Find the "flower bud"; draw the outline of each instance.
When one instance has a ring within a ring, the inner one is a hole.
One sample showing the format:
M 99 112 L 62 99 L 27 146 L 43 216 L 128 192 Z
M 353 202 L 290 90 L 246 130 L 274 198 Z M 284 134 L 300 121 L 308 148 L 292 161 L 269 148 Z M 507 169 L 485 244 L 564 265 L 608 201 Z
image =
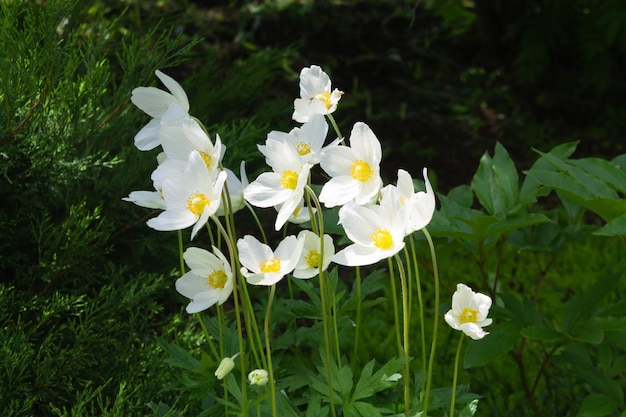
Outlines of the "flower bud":
M 263 369 L 255 369 L 249 373 L 248 377 L 250 384 L 259 386 L 263 386 L 267 384 L 268 380 L 268 372 Z
M 220 380 L 224 378 L 234 367 L 234 359 L 240 354 L 238 353 L 231 357 L 227 357 L 223 358 L 220 364 L 215 372 L 215 376 Z

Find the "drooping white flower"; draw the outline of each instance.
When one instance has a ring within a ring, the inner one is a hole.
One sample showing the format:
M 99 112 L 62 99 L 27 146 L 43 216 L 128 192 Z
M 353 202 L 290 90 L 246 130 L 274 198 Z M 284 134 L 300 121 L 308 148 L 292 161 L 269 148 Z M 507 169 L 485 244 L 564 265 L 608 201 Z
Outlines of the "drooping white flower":
M 263 386 L 267 384 L 269 379 L 268 378 L 268 373 L 266 370 L 262 369 L 255 369 L 248 374 L 248 379 L 250 384 L 252 385 Z
M 182 87 L 172 78 L 158 70 L 154 73 L 167 88 L 170 92 L 165 91 L 154 87 L 137 87 L 132 91 L 131 100 L 136 106 L 153 118 L 146 126 L 139 131 L 135 137 L 135 144 L 138 149 L 144 151 L 153 149 L 160 145 L 159 135 L 162 119 L 171 121 L 177 119 L 182 118 L 188 115 L 189 107 L 188 97 Z
M 452 297 L 452 309 L 447 312 L 444 317 L 446 321 L 453 329 L 462 331 L 471 338 L 475 340 L 481 339 L 488 334 L 482 328 L 491 324 L 493 320 L 487 317 L 492 301 L 490 297 L 480 293 L 476 293 L 469 287 L 464 284 L 459 283 Z
M 190 154 L 187 168 L 182 176 L 164 180 L 162 186 L 162 192 L 165 202 L 165 210 L 158 216 L 148 221 L 148 226 L 161 231 L 178 230 L 193 226 L 191 238 L 195 237 L 197 232 L 207 221 L 210 216 L 215 214 L 221 202 L 221 194 L 227 174 L 222 170 L 213 182 L 211 178 L 205 161 L 196 150 Z
M 343 92 L 337 89 L 331 91 L 331 81 L 327 74 L 318 66 L 314 65 L 301 69 L 299 87 L 300 85 L 300 98 L 294 100 L 294 108 L 293 119 L 300 123 L 306 123 L 312 115 L 317 114 L 326 115 L 334 112 L 341 97 Z
M 336 146 L 323 150 L 320 162 L 322 168 L 331 178 L 323 187 L 318 199 L 328 207 L 332 207 L 353 201 L 360 205 L 369 204 L 376 197 L 382 186 L 382 181 L 379 171 L 379 167 L 382 157 L 382 151 L 380 143 L 372 131 L 365 123 L 357 122 L 353 127 L 350 137 L 350 146 Z
M 197 121 L 190 117 L 186 117 L 179 121 L 172 123 L 162 125 L 159 134 L 159 138 L 167 160 L 175 160 L 188 161 L 189 156 L 192 151 L 197 151 L 204 161 L 212 177 L 216 176 L 219 170 L 219 165 L 225 152 L 225 147 L 221 142 L 219 135 L 216 134 L 215 143 L 213 143 L 209 137 Z
M 231 357 L 227 357 L 223 358 L 214 374 L 219 380 L 223 379 L 227 374 L 231 372 L 234 367 L 234 359 L 239 355 L 239 351 Z
M 242 266 L 241 271 L 249 284 L 258 285 L 270 286 L 275 284 L 283 278 L 286 274 L 290 273 L 294 270 L 303 248 L 304 243 L 304 239 L 298 239 L 294 236 L 289 236 L 281 241 L 275 251 L 252 236 L 247 235 L 243 238 L 238 240 L 237 244 L 239 255 L 239 259 Z
M 229 263 L 217 247 L 213 247 L 213 253 L 200 248 L 190 247 L 184 252 L 183 257 L 190 270 L 177 280 L 175 284 L 176 290 L 184 296 L 191 299 L 185 310 L 189 313 L 196 313 L 207 309 L 215 304 L 223 304 L 228 298 L 233 290 L 232 270 Z
M 381 200 L 395 199 L 399 203 L 399 207 L 402 212 L 405 219 L 405 235 L 408 235 L 416 231 L 421 229 L 430 223 L 435 209 L 435 195 L 427 175 L 427 169 L 424 167 L 423 172 L 425 182 L 426 192 L 420 191 L 416 193 L 414 189 L 413 181 L 409 173 L 401 169 L 398 172 L 398 177 L 397 186 L 389 185 L 385 187 L 381 190 Z
M 384 204 L 372 206 L 360 206 L 355 203 L 348 203 L 339 210 L 339 221 L 342 225 L 349 239 L 354 243 L 335 254 L 332 261 L 338 264 L 348 266 L 355 266 L 370 265 L 394 255 L 404 247 L 404 220 L 397 204 L 391 200 Z
M 287 221 L 302 201 L 304 193 L 304 188 L 307 183 L 310 170 L 310 164 L 302 164 L 296 151 L 289 144 L 273 140 L 267 140 L 265 148 L 267 161 L 274 171 L 263 173 L 254 181 L 248 185 L 244 191 L 244 197 L 251 204 L 258 207 L 265 207 L 280 206 L 274 229 L 279 230 Z
M 333 241 L 331 236 L 325 234 L 324 238 L 323 259 L 322 256 L 321 242 L 318 235 L 309 230 L 303 230 L 298 234 L 298 239 L 304 239 L 303 250 L 293 273 L 293 277 L 304 279 L 311 278 L 319 274 L 320 270 L 325 271 L 328 267 L 335 252 Z

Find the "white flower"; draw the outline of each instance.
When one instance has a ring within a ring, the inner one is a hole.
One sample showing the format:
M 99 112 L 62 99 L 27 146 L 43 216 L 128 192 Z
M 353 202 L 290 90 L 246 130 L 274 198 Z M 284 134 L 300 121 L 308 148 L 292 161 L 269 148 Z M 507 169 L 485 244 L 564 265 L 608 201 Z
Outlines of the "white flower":
M 475 340 L 481 339 L 488 334 L 481 328 L 491 324 L 493 319 L 487 318 L 488 313 L 492 303 L 491 298 L 481 293 L 475 293 L 467 286 L 460 283 L 452 297 L 452 309 L 445 314 L 445 320 L 453 329 L 462 331 L 471 338 Z
M 138 149 L 143 151 L 153 149 L 160 144 L 158 136 L 162 119 L 169 120 L 181 118 L 187 115 L 189 110 L 189 104 L 187 96 L 182 87 L 173 79 L 160 71 L 154 72 L 157 76 L 168 89 L 170 93 L 154 87 L 141 87 L 135 88 L 132 92 L 131 101 L 139 108 L 153 118 L 135 137 L 135 144 Z
M 312 115 L 317 114 L 326 115 L 334 112 L 341 97 L 343 92 L 336 89 L 331 92 L 331 81 L 327 74 L 318 66 L 312 65 L 311 67 L 302 69 L 300 75 L 300 97 L 294 101 L 294 108 L 293 119 L 300 123 L 306 123 Z
M 287 221 L 302 201 L 304 193 L 304 188 L 307 183 L 310 170 L 310 164 L 302 164 L 296 151 L 289 144 L 273 140 L 267 140 L 265 149 L 267 162 L 272 167 L 273 172 L 262 173 L 256 180 L 248 185 L 244 191 L 244 197 L 251 204 L 258 207 L 269 207 L 281 205 L 275 224 L 275 229 L 279 230 Z
M 206 165 L 212 177 L 216 176 L 218 172 L 220 162 L 225 152 L 225 146 L 222 145 L 219 135 L 216 136 L 214 144 L 198 122 L 190 117 L 185 117 L 179 122 L 162 125 L 159 134 L 159 138 L 167 160 L 179 160 L 187 162 L 189 158 L 190 153 L 195 150 L 200 154 Z
M 382 186 L 382 180 L 379 173 L 379 167 L 382 156 L 381 144 L 366 123 L 358 122 L 353 127 L 350 138 L 350 146 L 336 146 L 326 149 L 322 153 L 320 164 L 323 170 L 332 177 L 322 188 L 319 198 L 328 208 L 354 201 L 360 205 L 369 204 L 376 197 Z
M 239 259 L 242 266 L 241 273 L 245 276 L 248 283 L 255 285 L 261 285 L 270 286 L 275 284 L 283 278 L 286 274 L 290 273 L 294 270 L 303 248 L 304 243 L 304 239 L 298 239 L 294 236 L 289 236 L 284 239 L 279 244 L 276 251 L 272 251 L 270 247 L 260 242 L 252 236 L 247 235 L 243 238 L 238 240 L 237 244 L 239 255 Z
M 183 254 L 184 260 L 191 269 L 175 282 L 177 292 L 192 300 L 185 309 L 189 313 L 196 313 L 207 309 L 215 304 L 223 304 L 228 298 L 233 290 L 232 272 L 229 264 L 224 255 L 215 246 L 212 253 L 200 248 L 190 247 Z
M 227 174 L 223 171 L 212 181 L 206 164 L 198 151 L 190 153 L 188 166 L 182 176 L 163 180 L 162 191 L 165 202 L 165 210 L 158 216 L 148 221 L 148 226 L 161 231 L 178 230 L 193 226 L 191 238 L 195 237 L 197 232 L 207 221 L 210 216 L 215 214 L 221 202 L 221 193 Z
M 227 174 L 226 184 L 228 191 L 232 214 L 242 209 L 245 205 L 245 201 L 243 191 L 249 184 L 245 169 L 245 161 L 241 161 L 240 168 L 240 174 L 241 180 L 230 170 L 226 168 L 224 170 Z M 223 201 L 218 209 L 217 214 L 219 216 L 223 216 L 227 207 L 226 201 Z
M 160 192 L 156 191 L 134 191 L 129 194 L 129 196 L 121 199 L 125 201 L 131 202 L 141 207 L 156 209 L 165 209 L 165 203 L 162 196 Z
M 272 131 L 267 135 L 267 139 L 275 140 L 289 144 L 297 151 L 302 163 L 308 163 L 312 165 L 319 163 L 321 153 L 328 131 L 328 125 L 323 115 L 316 115 L 311 116 L 308 122 L 304 123 L 301 127 L 294 128 L 288 133 L 277 131 Z M 326 147 L 336 146 L 341 141 L 338 138 Z M 267 157 L 265 146 L 259 146 L 259 150 Z
M 421 229 L 430 223 L 435 209 L 435 194 L 427 176 L 427 169 L 423 168 L 423 173 L 425 181 L 426 192 L 421 191 L 414 193 L 413 181 L 409 173 L 401 169 L 398 172 L 398 177 L 397 186 L 389 185 L 381 189 L 382 201 L 389 199 L 396 199 L 405 218 L 405 235 L 408 235 L 416 231 Z
M 369 265 L 394 255 L 404 247 L 404 220 L 397 204 L 393 200 L 379 206 L 360 206 L 354 203 L 348 203 L 339 210 L 339 222 L 343 227 L 348 238 L 355 243 L 339 251 L 331 260 L 339 265 L 352 266 Z
M 215 372 L 215 376 L 220 380 L 224 378 L 227 374 L 231 372 L 234 367 L 234 359 L 239 355 L 239 351 L 238 353 L 231 357 L 227 357 L 223 358 Z
M 255 369 L 248 374 L 248 379 L 250 384 L 252 385 L 263 386 L 267 384 L 268 382 L 268 373 L 266 370 L 262 369 Z
M 293 277 L 304 279 L 313 277 L 319 274 L 320 270 L 325 271 L 328 267 L 335 252 L 333 241 L 331 236 L 324 234 L 323 260 L 321 252 L 320 239 L 318 235 L 309 230 L 303 230 L 298 234 L 298 239 L 303 239 L 304 243 L 303 250 L 293 273 Z
M 302 199 L 291 215 L 287 220 L 289 222 L 295 224 L 301 224 L 310 221 L 310 216 L 309 207 L 305 206 L 304 199 Z M 282 207 L 282 204 L 273 207 L 276 209 L 279 213 Z M 313 207 L 312 209 L 313 215 L 318 211 Z

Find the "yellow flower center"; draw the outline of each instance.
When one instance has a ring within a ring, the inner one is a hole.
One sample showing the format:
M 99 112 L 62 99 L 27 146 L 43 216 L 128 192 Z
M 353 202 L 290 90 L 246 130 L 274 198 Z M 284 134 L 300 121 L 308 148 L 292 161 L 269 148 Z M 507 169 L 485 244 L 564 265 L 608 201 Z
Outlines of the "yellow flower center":
M 320 266 L 321 256 L 319 252 L 315 250 L 310 250 L 305 256 L 305 260 L 309 266 L 313 268 L 317 268 Z
M 296 149 L 299 155 L 302 156 L 308 155 L 311 151 L 311 147 L 309 143 L 303 142 L 298 142 L 296 145 Z
M 295 208 L 292 214 L 294 217 L 298 216 L 299 212 L 300 214 L 301 207 L 299 206 Z
M 405 198 L 402 196 L 400 196 L 400 203 L 403 207 L 406 203 Z
M 282 175 L 280 182 L 283 187 L 288 189 L 295 190 L 297 186 L 298 180 L 298 175 L 296 172 L 292 171 L 285 171 Z
M 373 175 L 373 171 L 369 164 L 362 160 L 357 160 L 350 166 L 350 174 L 352 178 L 361 182 L 365 182 L 369 180 Z
M 187 208 L 194 214 L 199 216 L 203 213 L 206 206 L 210 205 L 210 200 L 202 193 L 197 192 L 187 199 Z
M 262 273 L 279 272 L 281 267 L 281 262 L 280 258 L 270 258 L 260 263 L 260 269 Z
M 381 249 L 386 250 L 390 249 L 393 245 L 393 238 L 388 230 L 379 228 L 371 234 L 370 238 L 376 247 Z
M 225 285 L 228 279 L 227 275 L 226 275 L 225 271 L 221 270 L 211 273 L 207 278 L 207 282 L 210 287 L 215 289 L 219 289 L 224 288 Z
M 465 307 L 460 315 L 460 321 L 462 324 L 467 323 L 476 323 L 478 320 L 478 312 L 477 310 L 466 307 L 466 309 Z
M 208 153 L 201 151 L 199 151 L 199 153 L 204 162 L 207 167 L 207 168 L 211 169 L 212 158 Z
M 326 109 L 329 110 L 331 106 L 331 93 L 327 91 L 325 91 L 325 92 L 317 94 L 314 98 L 321 101 L 325 104 Z

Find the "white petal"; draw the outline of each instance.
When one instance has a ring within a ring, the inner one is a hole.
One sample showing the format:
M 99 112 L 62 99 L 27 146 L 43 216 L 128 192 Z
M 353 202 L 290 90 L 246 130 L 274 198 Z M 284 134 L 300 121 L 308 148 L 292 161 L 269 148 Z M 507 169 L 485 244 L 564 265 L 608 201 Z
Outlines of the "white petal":
M 137 87 L 132 91 L 131 102 L 151 117 L 156 118 L 162 117 L 168 109 L 171 103 L 176 102 L 175 97 L 164 91 L 154 87 Z
M 380 251 L 375 247 L 366 247 L 355 244 L 353 244 L 340 251 L 333 256 L 332 261 L 340 265 L 349 266 L 359 266 L 370 265 L 375 263 L 382 259 L 380 255 Z
M 148 226 L 156 230 L 163 231 L 182 230 L 194 224 L 197 220 L 197 216 L 187 210 L 176 211 L 170 210 L 166 210 L 158 216 L 147 221 Z
M 326 207 L 332 207 L 345 204 L 352 200 L 359 195 L 360 187 L 357 181 L 348 176 L 340 176 L 332 178 L 323 186 L 319 196 L 319 201 L 325 204 Z
M 147 151 L 155 148 L 160 145 L 159 135 L 160 125 L 160 119 L 151 119 L 135 136 L 134 141 L 135 145 L 139 150 L 143 151 Z
M 158 70 L 154 73 L 168 89 L 171 93 L 182 106 L 185 107 L 185 110 L 189 111 L 189 105 L 188 98 L 184 90 L 179 83 L 169 76 Z

